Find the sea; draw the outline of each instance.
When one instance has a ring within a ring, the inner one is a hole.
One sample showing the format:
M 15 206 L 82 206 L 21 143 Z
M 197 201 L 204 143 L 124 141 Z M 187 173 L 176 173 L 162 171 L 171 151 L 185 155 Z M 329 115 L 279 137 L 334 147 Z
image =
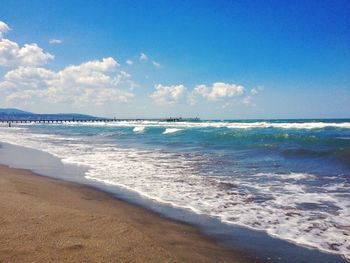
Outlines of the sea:
M 182 210 L 197 215 L 213 218 L 224 225 L 236 226 L 264 233 L 273 238 L 323 252 L 341 256 L 344 261 L 350 261 L 350 119 L 326 119 L 295 120 L 220 120 L 171 122 L 150 120 L 138 121 L 45 123 L 35 124 L 14 124 L 12 128 L 0 126 L 0 141 L 46 152 L 60 159 L 61 163 L 84 167 L 83 179 L 97 185 L 103 185 L 133 193 L 145 200 Z

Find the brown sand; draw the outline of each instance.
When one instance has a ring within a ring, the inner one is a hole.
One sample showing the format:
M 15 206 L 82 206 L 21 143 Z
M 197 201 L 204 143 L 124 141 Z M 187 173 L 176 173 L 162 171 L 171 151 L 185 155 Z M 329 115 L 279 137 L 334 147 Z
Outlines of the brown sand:
M 224 248 L 218 245 L 212 240 L 202 235 L 193 227 L 166 219 L 147 210 L 116 199 L 106 193 L 84 186 L 36 175 L 29 171 L 9 168 L 5 166 L 0 166 L 0 262 L 126 262 L 246 262 L 240 254 Z

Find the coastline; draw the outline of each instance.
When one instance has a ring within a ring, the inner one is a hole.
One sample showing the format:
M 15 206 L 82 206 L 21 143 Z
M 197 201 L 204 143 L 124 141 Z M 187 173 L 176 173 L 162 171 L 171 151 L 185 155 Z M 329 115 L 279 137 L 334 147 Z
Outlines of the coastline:
M 3 212 L 0 216 L 0 234 L 2 242 L 0 244 L 0 262 L 39 262 L 58 261 L 62 262 L 75 261 L 143 262 L 254 262 L 245 258 L 244 254 L 224 247 L 202 234 L 194 227 L 164 218 L 144 208 L 133 205 L 117 199 L 109 194 L 83 185 L 45 177 L 26 170 L 10 168 L 0 164 L 0 207 Z
M 199 215 L 143 198 L 133 192 L 105 184 L 96 183 L 85 178 L 86 167 L 77 165 L 72 165 L 62 162 L 61 159 L 41 150 L 2 142 L 0 144 L 0 163 L 8 167 L 12 167 L 21 171 L 26 171 L 40 178 L 49 179 L 53 180 L 53 183 L 65 183 L 81 187 L 85 187 L 106 195 L 113 200 L 117 200 L 123 204 L 139 209 L 135 213 L 140 215 L 138 227 L 142 230 L 147 230 L 142 223 L 144 219 L 141 215 L 151 214 L 155 217 L 169 221 L 179 225 L 185 225 L 194 231 L 199 236 L 210 242 L 214 247 L 223 249 L 231 255 L 228 260 L 223 260 L 219 262 L 236 262 L 235 259 L 245 262 L 277 262 L 294 263 L 296 260 L 301 263 L 315 262 L 330 263 L 345 263 L 347 260 L 339 256 L 322 252 L 316 249 L 306 248 L 293 243 L 276 238 L 270 236 L 264 232 L 221 223 L 219 220 L 203 215 Z M 186 234 L 185 238 L 189 238 L 185 251 L 195 251 L 192 246 L 197 241 Z M 163 228 L 159 229 L 155 228 L 150 230 L 149 237 L 157 233 L 158 230 L 163 236 L 165 232 Z M 187 260 L 185 253 L 181 260 L 174 260 L 177 262 L 193 262 L 193 259 Z M 214 262 L 212 260 L 204 259 L 200 259 L 195 262 Z M 182 247 L 183 243 L 175 241 L 171 243 Z M 210 247 L 206 246 L 204 252 L 211 253 Z M 131 260 L 116 260 L 119 261 L 136 262 Z M 218 261 L 216 256 L 214 263 Z M 169 262 L 170 259 L 164 262 Z

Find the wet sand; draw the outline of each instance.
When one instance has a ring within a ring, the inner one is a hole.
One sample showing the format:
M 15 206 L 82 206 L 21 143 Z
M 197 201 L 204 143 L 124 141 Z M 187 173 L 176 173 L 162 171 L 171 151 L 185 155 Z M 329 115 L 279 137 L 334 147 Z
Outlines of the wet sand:
M 129 204 L 101 191 L 85 186 L 40 176 L 26 170 L 14 169 L 0 165 L 0 262 L 169 262 L 251 262 L 241 253 L 224 247 L 202 234 L 194 227 L 164 218 L 146 209 Z

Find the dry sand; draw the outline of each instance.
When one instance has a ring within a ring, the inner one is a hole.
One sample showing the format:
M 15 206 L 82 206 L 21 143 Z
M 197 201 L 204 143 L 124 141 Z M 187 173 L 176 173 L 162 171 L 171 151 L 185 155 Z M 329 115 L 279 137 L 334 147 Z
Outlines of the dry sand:
M 240 253 L 225 248 L 199 233 L 194 227 L 169 220 L 147 210 L 116 199 L 106 193 L 84 186 L 57 180 L 37 175 L 29 171 L 9 168 L 5 166 L 0 166 L 0 262 L 168 262 L 246 262 Z

